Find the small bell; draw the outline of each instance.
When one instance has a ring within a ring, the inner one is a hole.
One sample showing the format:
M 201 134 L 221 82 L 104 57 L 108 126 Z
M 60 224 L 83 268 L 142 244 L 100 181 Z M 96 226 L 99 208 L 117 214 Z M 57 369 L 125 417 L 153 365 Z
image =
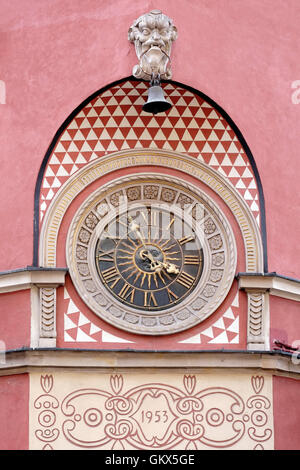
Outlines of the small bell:
M 163 91 L 160 85 L 160 79 L 156 77 L 155 80 L 153 77 L 152 79 L 148 93 L 148 97 L 147 101 L 143 106 L 143 111 L 154 114 L 160 113 L 166 111 L 172 107 L 171 103 L 170 103 L 165 99 Z

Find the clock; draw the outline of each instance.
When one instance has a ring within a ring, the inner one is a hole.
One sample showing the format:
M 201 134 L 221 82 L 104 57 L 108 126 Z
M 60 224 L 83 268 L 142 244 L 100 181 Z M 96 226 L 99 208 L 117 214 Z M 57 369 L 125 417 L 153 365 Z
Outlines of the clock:
M 107 291 L 113 295 L 116 300 L 138 310 L 145 311 L 154 311 L 165 310 L 182 302 L 192 291 L 197 285 L 201 276 L 203 265 L 203 255 L 200 241 L 196 232 L 182 214 L 176 213 L 176 208 L 163 208 L 149 203 L 131 208 L 111 219 L 103 229 L 96 244 L 95 260 L 100 280 Z
M 178 178 L 159 174 L 145 173 L 121 177 L 99 188 L 84 201 L 72 220 L 67 238 L 66 257 L 71 278 L 78 294 L 90 310 L 106 322 L 128 332 L 146 335 L 160 335 L 176 333 L 195 326 L 213 313 L 225 298 L 234 279 L 236 263 L 236 247 L 231 227 L 216 202 L 197 187 Z

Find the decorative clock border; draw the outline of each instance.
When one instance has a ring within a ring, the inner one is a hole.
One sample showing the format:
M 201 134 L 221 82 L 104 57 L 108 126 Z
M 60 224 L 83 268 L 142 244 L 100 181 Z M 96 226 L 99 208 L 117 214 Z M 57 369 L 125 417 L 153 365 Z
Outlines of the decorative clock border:
M 77 211 L 71 223 L 67 239 L 67 261 L 71 277 L 80 296 L 92 311 L 109 323 L 120 328 L 134 333 L 155 335 L 170 334 L 185 330 L 204 320 L 214 312 L 225 298 L 233 282 L 236 267 L 237 255 L 234 237 L 229 223 L 213 201 L 195 186 L 184 182 L 177 178 L 159 174 L 144 173 L 140 175 L 132 175 L 120 178 L 115 182 L 108 183 L 90 195 Z M 190 200 L 190 211 L 201 205 L 198 218 L 191 218 L 201 240 L 204 256 L 204 269 L 198 284 L 185 300 L 167 310 L 152 312 L 139 311 L 117 301 L 104 289 L 97 274 L 94 258 L 95 246 L 98 234 L 98 229 L 115 210 L 120 211 L 119 200 L 126 200 L 125 206 L 130 208 L 130 203 L 138 204 L 163 203 L 174 211 L 181 207 L 183 196 Z M 152 184 L 159 188 L 155 198 L 144 200 L 145 187 Z M 170 196 L 175 197 L 170 206 L 167 200 Z M 134 187 L 139 195 L 132 193 Z M 129 193 L 130 189 L 132 195 L 130 200 Z

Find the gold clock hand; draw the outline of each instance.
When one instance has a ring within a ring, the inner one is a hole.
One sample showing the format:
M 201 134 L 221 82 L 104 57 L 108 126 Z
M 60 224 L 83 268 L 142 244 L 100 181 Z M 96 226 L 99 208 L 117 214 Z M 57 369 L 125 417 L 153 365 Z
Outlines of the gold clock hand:
M 151 263 L 150 266 L 151 269 L 157 272 L 164 268 L 166 269 L 167 273 L 174 274 L 178 274 L 179 270 L 177 266 L 172 263 L 165 263 L 154 259 L 152 254 L 147 250 L 142 250 L 140 254 L 142 258 L 143 259 L 148 258 Z

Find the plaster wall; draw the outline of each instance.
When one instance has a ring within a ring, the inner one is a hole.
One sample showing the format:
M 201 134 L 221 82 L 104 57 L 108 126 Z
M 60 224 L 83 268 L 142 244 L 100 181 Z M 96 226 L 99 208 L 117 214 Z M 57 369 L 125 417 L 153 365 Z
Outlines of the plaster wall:
M 35 0 L 24 3 L 14 0 L 2 6 L 1 25 L 3 50 L 1 80 L 4 84 L 0 106 L 2 162 L 0 195 L 1 199 L 1 260 L 0 271 L 11 269 L 32 264 L 32 243 L 34 188 L 41 161 L 56 131 L 72 110 L 94 91 L 122 77 L 130 75 L 136 60 L 134 49 L 127 39 L 127 30 L 132 21 L 143 13 L 157 7 L 153 2 L 117 0 L 114 4 L 93 0 L 85 2 L 83 10 L 81 1 L 55 1 L 50 4 Z M 300 8 L 296 0 L 285 1 L 228 0 L 225 7 L 222 0 L 194 2 L 178 0 L 170 3 L 162 0 L 158 6 L 173 19 L 179 31 L 179 36 L 172 50 L 173 79 L 200 90 L 211 97 L 227 111 L 242 132 L 255 158 L 262 180 L 266 202 L 269 263 L 269 270 L 294 277 L 300 277 L 299 264 L 294 261 L 300 258 L 298 239 L 300 230 L 299 219 L 296 215 L 300 197 L 298 191 L 299 169 L 297 158 L 298 129 L 296 125 L 300 112 L 296 85 L 298 70 L 297 51 L 299 47 L 298 29 Z

